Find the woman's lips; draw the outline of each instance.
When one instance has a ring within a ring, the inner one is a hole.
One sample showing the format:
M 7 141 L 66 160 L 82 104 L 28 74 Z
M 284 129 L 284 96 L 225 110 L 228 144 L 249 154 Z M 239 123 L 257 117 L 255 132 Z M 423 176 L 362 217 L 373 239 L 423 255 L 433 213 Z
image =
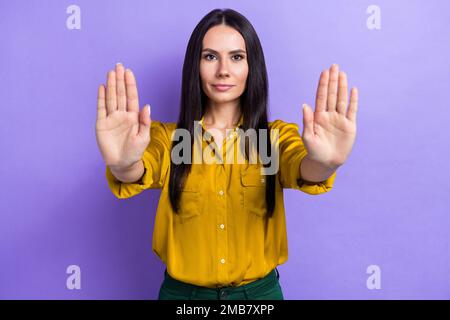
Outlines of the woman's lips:
M 228 86 L 227 84 L 227 86 L 219 85 L 213 85 L 213 87 L 217 90 L 221 92 L 224 92 L 228 90 L 233 87 L 232 85 Z

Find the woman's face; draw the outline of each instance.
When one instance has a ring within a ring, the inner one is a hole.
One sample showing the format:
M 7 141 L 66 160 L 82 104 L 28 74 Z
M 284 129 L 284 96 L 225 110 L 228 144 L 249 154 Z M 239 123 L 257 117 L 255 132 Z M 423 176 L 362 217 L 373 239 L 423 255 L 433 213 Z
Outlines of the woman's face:
M 244 39 L 240 33 L 233 28 L 225 25 L 219 25 L 213 27 L 208 30 L 204 37 L 200 65 L 200 76 L 203 90 L 209 99 L 214 103 L 224 103 L 237 100 L 245 90 L 248 71 L 247 53 Z M 223 84 L 231 85 L 233 86 L 223 92 L 214 86 L 218 84 Z

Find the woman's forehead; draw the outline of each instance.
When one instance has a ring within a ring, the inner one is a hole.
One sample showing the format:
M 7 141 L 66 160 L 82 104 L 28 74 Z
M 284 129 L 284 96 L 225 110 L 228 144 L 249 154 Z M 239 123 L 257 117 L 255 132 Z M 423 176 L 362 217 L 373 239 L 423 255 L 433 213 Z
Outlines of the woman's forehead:
M 230 51 L 239 50 L 237 49 L 245 50 L 245 43 L 244 39 L 240 33 L 236 30 L 228 26 L 220 25 L 219 26 L 215 26 L 209 29 L 205 35 L 203 41 L 203 48 L 209 48 L 215 51 L 220 52 L 227 53 Z

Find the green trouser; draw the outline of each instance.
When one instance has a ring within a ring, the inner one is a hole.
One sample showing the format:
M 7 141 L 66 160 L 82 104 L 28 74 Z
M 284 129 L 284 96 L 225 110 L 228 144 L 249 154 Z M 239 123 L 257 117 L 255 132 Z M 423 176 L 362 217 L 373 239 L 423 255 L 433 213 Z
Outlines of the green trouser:
M 279 281 L 279 274 L 276 268 L 265 277 L 244 285 L 236 287 L 232 287 L 210 288 L 193 285 L 179 281 L 173 278 L 167 273 L 167 268 L 165 271 L 164 280 L 160 288 L 158 300 L 282 300 L 284 299 Z

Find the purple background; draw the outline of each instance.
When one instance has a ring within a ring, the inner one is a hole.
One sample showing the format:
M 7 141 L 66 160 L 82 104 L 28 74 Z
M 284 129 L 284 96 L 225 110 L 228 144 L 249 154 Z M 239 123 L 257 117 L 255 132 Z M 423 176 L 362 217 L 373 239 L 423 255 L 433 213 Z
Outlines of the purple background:
M 95 141 L 96 98 L 98 85 L 105 82 L 107 73 L 118 61 L 135 71 L 142 106 L 151 103 L 153 120 L 175 122 L 178 114 L 182 65 L 187 42 L 194 27 L 204 15 L 214 8 L 232 8 L 244 14 L 255 27 L 263 46 L 269 75 L 270 95 L 270 120 L 278 119 L 303 125 L 301 105 L 304 101 L 313 106 L 319 73 L 335 62 L 348 74 L 350 86 L 358 86 L 360 94 L 357 140 L 350 158 L 338 171 L 334 189 L 326 194 L 315 196 L 292 190 L 285 191 L 290 260 L 278 268 L 285 299 L 450 299 L 449 134 L 449 96 L 450 82 L 448 1 L 355 1 L 89 1 L 3 1 L 0 5 L 0 107 L 1 189 L 0 198 L 0 299 L 156 299 L 163 277 L 164 265 L 151 250 L 153 223 L 160 190 L 148 190 L 128 200 L 117 200 L 106 186 L 105 167 Z M 81 30 L 68 30 L 66 9 L 71 3 L 81 7 Z M 73 263 L 81 268 L 81 290 L 68 290 L 66 268 Z M 366 25 L 368 6 L 373 4 L 381 7 L 381 30 L 369 30 Z M 368 290 L 366 268 L 373 264 L 381 267 L 381 290 Z

